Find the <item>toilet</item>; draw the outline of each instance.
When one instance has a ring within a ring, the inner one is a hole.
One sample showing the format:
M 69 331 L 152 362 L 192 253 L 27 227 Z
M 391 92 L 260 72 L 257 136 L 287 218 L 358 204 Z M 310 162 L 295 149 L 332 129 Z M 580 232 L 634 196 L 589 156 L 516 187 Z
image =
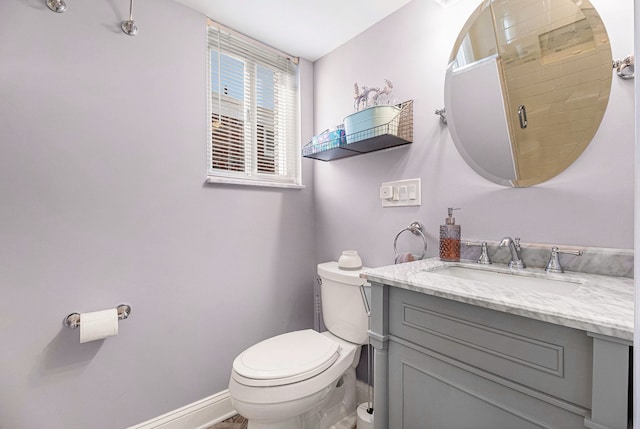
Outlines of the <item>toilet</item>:
M 359 361 L 362 345 L 367 343 L 368 320 L 360 288 L 366 281 L 359 276 L 361 269 L 347 270 L 339 268 L 337 261 L 318 264 L 317 272 L 320 279 L 323 318 L 328 331 L 320 333 L 310 329 L 291 332 L 267 339 L 248 348 L 235 359 L 229 384 L 229 392 L 233 407 L 241 415 L 248 419 L 248 429 L 352 429 L 356 424 L 356 383 L 355 368 Z

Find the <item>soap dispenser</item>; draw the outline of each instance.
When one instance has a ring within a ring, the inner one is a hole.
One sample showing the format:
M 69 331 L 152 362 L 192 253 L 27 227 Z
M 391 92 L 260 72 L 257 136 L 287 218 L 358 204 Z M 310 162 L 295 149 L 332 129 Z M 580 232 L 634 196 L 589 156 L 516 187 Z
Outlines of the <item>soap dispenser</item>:
M 440 226 L 439 256 L 442 261 L 455 262 L 460 261 L 461 226 L 455 224 L 455 219 L 453 216 L 453 210 L 459 210 L 459 208 L 448 208 L 448 216 L 445 220 L 445 224 Z

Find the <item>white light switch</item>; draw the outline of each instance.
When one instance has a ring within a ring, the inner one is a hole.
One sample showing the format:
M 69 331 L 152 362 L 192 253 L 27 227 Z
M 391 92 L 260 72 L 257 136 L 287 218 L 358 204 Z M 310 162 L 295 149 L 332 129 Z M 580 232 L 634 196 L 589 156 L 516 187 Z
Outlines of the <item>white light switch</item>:
M 406 185 L 401 185 L 399 188 L 399 199 L 400 201 L 404 201 L 408 200 L 408 190 Z
M 409 185 L 408 188 L 408 199 L 410 200 L 414 200 L 417 198 L 416 189 L 416 185 Z
M 421 181 L 420 177 L 415 179 L 402 180 L 382 183 L 379 192 L 382 203 L 382 207 L 421 206 Z
M 388 200 L 393 198 L 393 187 L 391 186 L 381 186 L 380 189 L 380 198 L 384 200 Z

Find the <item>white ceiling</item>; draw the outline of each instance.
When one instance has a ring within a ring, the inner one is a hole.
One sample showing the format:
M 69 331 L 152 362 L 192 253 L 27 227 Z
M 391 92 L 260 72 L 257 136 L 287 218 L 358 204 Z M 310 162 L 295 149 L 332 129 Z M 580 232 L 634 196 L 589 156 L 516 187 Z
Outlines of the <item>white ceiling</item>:
M 400 8 L 412 0 L 188 0 L 175 0 L 202 13 L 219 23 L 289 54 L 313 61 L 328 53 Z

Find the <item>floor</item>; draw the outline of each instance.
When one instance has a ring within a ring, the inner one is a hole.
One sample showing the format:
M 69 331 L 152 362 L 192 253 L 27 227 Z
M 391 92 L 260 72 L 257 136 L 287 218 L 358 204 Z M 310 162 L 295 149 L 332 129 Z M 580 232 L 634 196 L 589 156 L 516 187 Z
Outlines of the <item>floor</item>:
M 206 429 L 247 429 L 248 421 L 243 417 L 239 415 L 236 415 L 222 422 L 216 424 Z

